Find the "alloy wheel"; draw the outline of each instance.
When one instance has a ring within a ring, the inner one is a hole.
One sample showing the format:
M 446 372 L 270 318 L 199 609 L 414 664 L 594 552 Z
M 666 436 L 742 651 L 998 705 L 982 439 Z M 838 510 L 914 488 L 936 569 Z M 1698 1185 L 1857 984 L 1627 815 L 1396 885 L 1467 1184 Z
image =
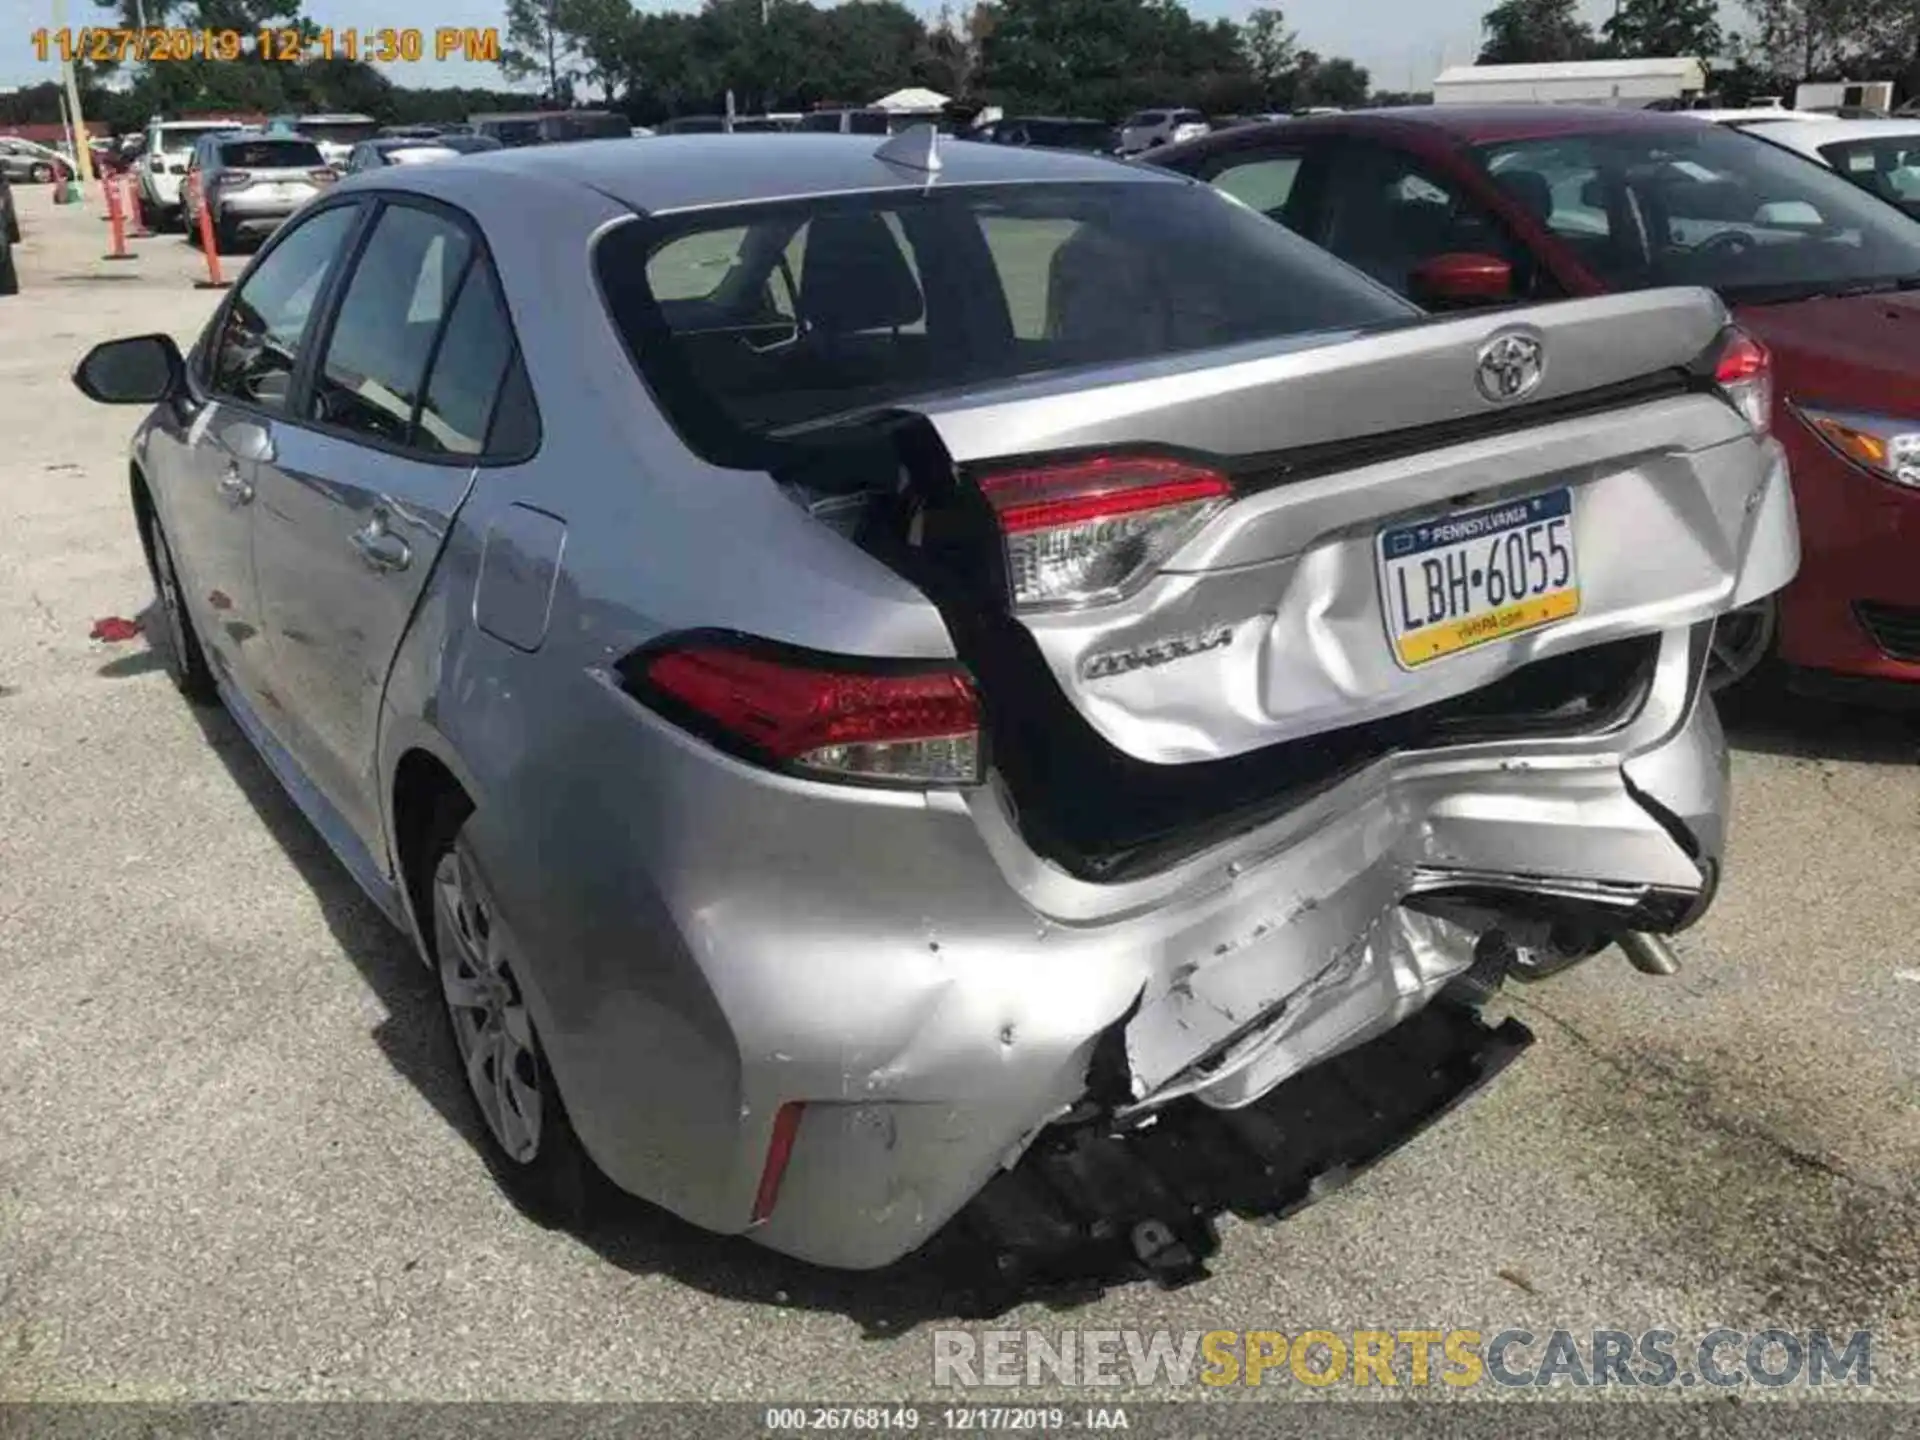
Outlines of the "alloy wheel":
M 512 1160 L 525 1165 L 539 1153 L 544 1106 L 537 1046 L 525 1002 L 506 956 L 493 905 L 467 857 L 457 845 L 442 856 L 434 875 L 434 898 L 440 921 L 438 969 L 464 1071 L 493 1138 Z

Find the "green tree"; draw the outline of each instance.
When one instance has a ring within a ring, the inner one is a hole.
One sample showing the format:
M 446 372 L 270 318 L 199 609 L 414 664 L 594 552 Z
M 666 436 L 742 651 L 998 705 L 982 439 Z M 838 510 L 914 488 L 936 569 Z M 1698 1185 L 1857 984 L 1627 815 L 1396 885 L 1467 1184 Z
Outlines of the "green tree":
M 1338 57 L 1323 59 L 1313 52 L 1305 51 L 1300 56 L 1292 98 L 1292 108 L 1298 109 L 1319 106 L 1346 109 L 1358 108 L 1365 104 L 1369 93 L 1369 72 L 1349 59 Z
M 1575 0 L 1504 0 L 1481 17 L 1485 39 L 1478 58 L 1484 64 L 1559 62 L 1592 58 L 1598 47 L 1590 27 L 1579 19 Z
M 1202 101 L 1223 105 L 1257 91 L 1238 28 L 1224 22 L 1203 25 L 1176 0 L 1000 0 L 981 43 L 981 88 L 1005 107 L 1114 117 L 1144 105 Z
M 1612 17 L 1601 28 L 1612 52 L 1624 58 L 1657 57 L 1713 58 L 1722 54 L 1725 39 L 1719 23 L 1717 0 L 1622 0 Z
M 1287 28 L 1283 12 L 1276 8 L 1256 8 L 1248 16 L 1241 29 L 1243 47 L 1254 78 L 1265 90 L 1275 90 L 1284 83 L 1290 84 L 1298 63 L 1299 51 L 1296 34 Z
M 506 0 L 507 31 L 498 66 L 511 79 L 540 78 L 545 82 L 545 97 L 558 103 L 568 103 L 581 58 L 576 39 L 569 33 L 564 12 L 569 0 Z

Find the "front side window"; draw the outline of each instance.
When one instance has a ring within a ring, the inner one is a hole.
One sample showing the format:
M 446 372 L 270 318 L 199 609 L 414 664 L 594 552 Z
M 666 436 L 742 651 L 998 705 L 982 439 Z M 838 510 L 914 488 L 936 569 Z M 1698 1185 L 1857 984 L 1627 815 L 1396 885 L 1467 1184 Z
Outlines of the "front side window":
M 1444 254 L 1484 254 L 1507 260 L 1514 268 L 1514 293 L 1526 296 L 1539 294 L 1543 283 L 1529 254 L 1485 207 L 1455 184 L 1428 171 L 1419 159 L 1403 151 L 1372 145 L 1345 146 L 1328 166 L 1318 225 L 1321 244 L 1401 295 L 1411 293 L 1414 274 L 1424 263 Z
M 1792 297 L 1899 284 L 1920 276 L 1920 234 L 1911 221 L 1835 173 L 1765 141 L 1707 124 L 1532 139 L 1481 148 L 1478 157 L 1497 184 L 1550 195 L 1549 225 L 1601 279 L 1620 288 L 1705 284 L 1737 300 Z
M 347 285 L 315 378 L 308 412 L 316 421 L 393 445 L 408 445 L 433 346 L 474 247 L 463 229 L 435 213 L 411 206 L 391 205 L 382 212 Z
M 277 411 L 284 411 L 313 305 L 325 285 L 358 214 L 358 207 L 343 205 L 319 211 L 290 230 L 259 263 L 231 299 L 213 347 L 209 388 L 216 394 Z
M 764 451 L 801 431 L 934 391 L 1325 330 L 1349 330 L 1402 321 L 1418 313 L 1316 248 L 1206 188 L 1128 181 L 897 191 L 720 209 L 629 223 L 602 237 L 595 255 L 601 285 L 628 348 L 682 433 L 708 456 Z

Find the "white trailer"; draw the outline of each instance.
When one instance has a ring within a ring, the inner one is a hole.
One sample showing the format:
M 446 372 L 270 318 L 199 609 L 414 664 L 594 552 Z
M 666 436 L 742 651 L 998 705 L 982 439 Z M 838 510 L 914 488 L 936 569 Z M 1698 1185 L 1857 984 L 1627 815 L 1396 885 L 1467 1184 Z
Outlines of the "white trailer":
M 1802 110 L 1850 109 L 1854 108 L 1886 113 L 1892 111 L 1894 82 L 1888 81 L 1861 82 L 1857 81 L 1833 82 L 1812 82 L 1799 84 L 1795 93 L 1795 108 Z
M 1641 108 L 1660 102 L 1687 101 L 1704 91 L 1708 75 L 1701 60 L 1694 58 L 1650 58 L 1534 64 L 1454 66 L 1443 71 L 1433 83 L 1434 103 L 1448 105 L 1525 103 L 1578 104 Z

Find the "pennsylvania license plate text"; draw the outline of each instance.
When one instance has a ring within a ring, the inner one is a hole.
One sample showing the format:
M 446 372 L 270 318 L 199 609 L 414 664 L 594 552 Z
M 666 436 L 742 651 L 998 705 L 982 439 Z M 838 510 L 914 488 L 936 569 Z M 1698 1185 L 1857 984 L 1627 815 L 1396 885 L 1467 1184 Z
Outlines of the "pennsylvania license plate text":
M 1377 542 L 1387 637 L 1398 661 L 1408 669 L 1492 640 L 1506 638 L 1574 615 L 1581 605 L 1571 490 L 1564 488 L 1483 508 L 1384 529 Z

